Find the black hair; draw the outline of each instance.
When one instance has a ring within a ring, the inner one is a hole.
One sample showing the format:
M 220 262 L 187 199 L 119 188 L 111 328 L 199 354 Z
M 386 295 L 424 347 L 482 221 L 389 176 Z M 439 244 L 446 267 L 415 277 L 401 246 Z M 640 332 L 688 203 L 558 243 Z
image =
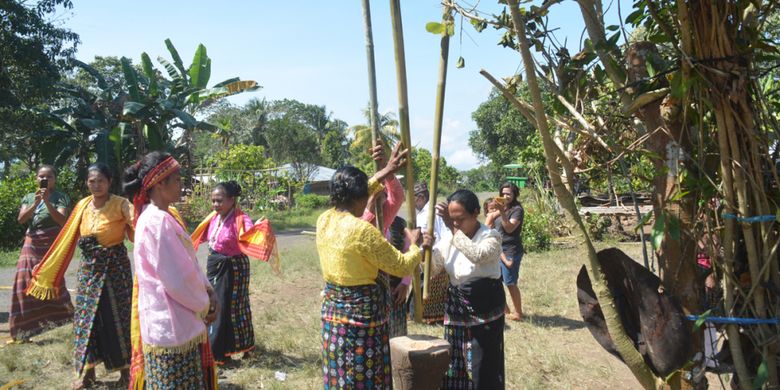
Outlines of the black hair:
M 508 204 L 509 207 L 516 206 L 520 204 L 519 199 L 518 201 L 519 193 L 519 188 L 513 183 L 509 182 L 505 182 L 500 186 L 499 191 L 499 196 L 503 196 L 502 193 L 503 189 L 508 188 L 512 191 L 513 197 L 512 201 Z
M 330 182 L 330 200 L 332 205 L 341 208 L 347 208 L 356 201 L 368 197 L 368 177 L 363 171 L 353 166 L 348 165 L 338 169 L 334 174 Z
M 456 202 L 462 205 L 466 211 L 472 214 L 480 214 L 480 206 L 478 197 L 470 190 L 460 189 L 449 195 L 447 199 L 448 203 L 451 202 Z
M 48 164 L 42 164 L 44 165 L 40 165 L 36 170 L 36 176 L 42 169 L 46 169 L 50 170 L 55 178 L 56 179 L 58 175 L 57 169 L 52 165 Z
M 154 151 L 145 155 L 139 162 L 127 168 L 124 173 L 123 187 L 123 191 L 126 196 L 131 199 L 140 191 L 143 185 L 143 180 L 150 171 L 164 160 L 170 156 L 168 153 L 158 151 Z
M 97 162 L 90 165 L 87 170 L 88 173 L 94 171 L 99 173 L 104 176 L 107 180 L 111 181 L 113 179 L 113 175 L 111 170 L 108 165 L 102 162 Z
M 242 189 L 240 185 L 234 180 L 230 180 L 230 181 L 218 183 L 215 189 L 222 189 L 228 197 L 233 198 L 239 197 L 242 193 Z

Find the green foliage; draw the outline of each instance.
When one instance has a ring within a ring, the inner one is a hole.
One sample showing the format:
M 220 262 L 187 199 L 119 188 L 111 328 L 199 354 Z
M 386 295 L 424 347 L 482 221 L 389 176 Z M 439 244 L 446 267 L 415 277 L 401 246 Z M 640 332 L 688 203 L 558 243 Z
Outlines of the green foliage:
M 531 206 L 525 208 L 525 212 L 523 224 L 523 246 L 526 252 L 540 252 L 545 251 L 551 248 L 553 237 L 549 228 L 556 219 L 555 215 L 543 212 L 540 208 Z
M 506 179 L 500 167 L 493 163 L 489 163 L 461 173 L 462 180 L 461 182 L 461 186 L 476 192 L 495 192 L 503 181 Z
M 611 220 L 608 216 L 596 214 L 587 214 L 585 217 L 583 222 L 585 223 L 588 230 L 590 236 L 593 240 L 600 241 L 604 239 L 607 233 L 609 228 L 612 224 Z
M 35 192 L 36 188 L 36 183 L 31 175 L 22 177 L 3 180 L 0 184 L 0 229 L 3 233 L 0 237 L 0 248 L 12 249 L 21 247 L 22 241 L 25 233 L 26 225 L 22 225 L 17 222 L 17 218 L 20 208 L 22 198 L 28 193 Z
M 295 199 L 295 208 L 300 209 L 309 210 L 327 208 L 330 204 L 330 200 L 328 196 L 313 194 L 304 194 L 298 195 Z
M 534 169 L 542 168 L 544 164 L 544 155 L 540 138 L 534 127 L 497 91 L 493 91 L 487 101 L 483 102 L 471 115 L 477 125 L 477 129 L 471 131 L 469 137 L 469 144 L 474 152 L 482 158 L 490 161 L 499 166 L 511 163 L 519 163 Z M 524 100 L 528 100 L 526 88 L 524 86 L 518 90 L 518 95 Z
M 412 148 L 412 161 L 414 168 L 414 175 L 415 181 L 428 183 L 430 182 L 432 158 L 431 152 L 423 148 Z M 455 168 L 448 165 L 445 158 L 441 157 L 439 161 L 439 171 L 438 176 L 439 186 L 438 190 L 439 194 L 446 194 L 452 192 L 457 189 L 461 178 L 459 173 Z

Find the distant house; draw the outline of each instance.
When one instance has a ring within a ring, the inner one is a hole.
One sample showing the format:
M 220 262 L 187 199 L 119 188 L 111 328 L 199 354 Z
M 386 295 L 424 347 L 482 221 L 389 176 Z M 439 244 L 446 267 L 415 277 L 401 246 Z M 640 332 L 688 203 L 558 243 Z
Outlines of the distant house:
M 322 166 L 312 166 L 310 172 L 311 172 L 304 187 L 303 193 L 307 194 L 311 193 L 321 195 L 329 195 L 329 183 L 336 170 L 334 169 Z M 278 167 L 278 172 L 284 172 L 291 175 L 293 171 L 292 165 L 288 163 Z

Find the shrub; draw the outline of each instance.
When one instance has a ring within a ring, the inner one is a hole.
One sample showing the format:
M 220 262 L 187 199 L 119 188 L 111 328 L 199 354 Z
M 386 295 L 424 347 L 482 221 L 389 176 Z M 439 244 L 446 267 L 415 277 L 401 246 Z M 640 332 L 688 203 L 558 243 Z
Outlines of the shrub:
M 20 247 L 25 233 L 26 226 L 18 223 L 17 218 L 22 198 L 27 194 L 35 191 L 36 185 L 32 175 L 24 177 L 7 179 L 0 182 L 0 230 L 3 234 L 0 235 L 0 247 L 11 249 Z
M 296 208 L 310 210 L 328 207 L 329 205 L 329 198 L 328 196 L 313 194 L 305 194 L 296 196 Z
M 608 232 L 609 227 L 612 225 L 612 221 L 608 216 L 595 214 L 585 214 L 584 222 L 588 230 L 590 237 L 596 241 L 600 241 L 604 240 L 605 236 Z
M 523 237 L 523 245 L 526 252 L 540 252 L 550 249 L 553 236 L 550 227 L 556 223 L 555 221 L 559 218 L 557 215 L 541 212 L 537 209 L 532 207 L 526 207 L 524 216 Z

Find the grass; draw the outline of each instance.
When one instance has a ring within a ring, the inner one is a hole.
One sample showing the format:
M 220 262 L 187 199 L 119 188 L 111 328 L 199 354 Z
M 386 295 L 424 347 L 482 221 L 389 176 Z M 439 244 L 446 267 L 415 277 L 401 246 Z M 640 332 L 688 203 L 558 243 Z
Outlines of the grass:
M 637 384 L 626 367 L 598 346 L 582 322 L 577 308 L 575 279 L 586 253 L 576 242 L 570 241 L 549 252 L 526 254 L 521 269 L 521 288 L 526 320 L 519 323 L 510 323 L 505 331 L 505 345 L 507 389 L 530 389 L 541 388 L 564 389 L 638 388 Z M 248 359 L 241 360 L 235 368 L 220 371 L 222 389 L 308 389 L 321 387 L 320 368 L 320 292 L 323 285 L 313 237 L 295 236 L 281 248 L 283 275 L 279 277 L 272 274 L 268 266 L 260 262 L 252 262 L 251 298 L 257 349 Z M 35 344 L 6 346 L 0 353 L 0 386 L 7 381 L 19 379 L 28 381 L 20 388 L 29 389 L 61 388 L 74 379 L 71 364 L 72 333 L 70 326 L 63 326 L 34 338 Z M 443 327 L 409 323 L 410 334 L 426 334 L 442 337 Z M 616 244 L 636 259 L 640 258 L 640 246 L 636 244 Z M 107 375 L 99 365 L 98 378 L 108 382 L 118 380 L 118 374 Z M 276 370 L 287 374 L 286 382 L 274 378 Z
M 12 248 L 10 249 L 0 248 L 0 267 L 11 267 L 15 266 L 18 260 L 20 248 Z
M 317 218 L 326 209 L 291 209 L 293 210 L 277 211 L 271 210 L 251 216 L 255 219 L 264 216 L 270 220 L 272 226 L 275 231 L 281 231 L 295 229 L 315 229 Z

